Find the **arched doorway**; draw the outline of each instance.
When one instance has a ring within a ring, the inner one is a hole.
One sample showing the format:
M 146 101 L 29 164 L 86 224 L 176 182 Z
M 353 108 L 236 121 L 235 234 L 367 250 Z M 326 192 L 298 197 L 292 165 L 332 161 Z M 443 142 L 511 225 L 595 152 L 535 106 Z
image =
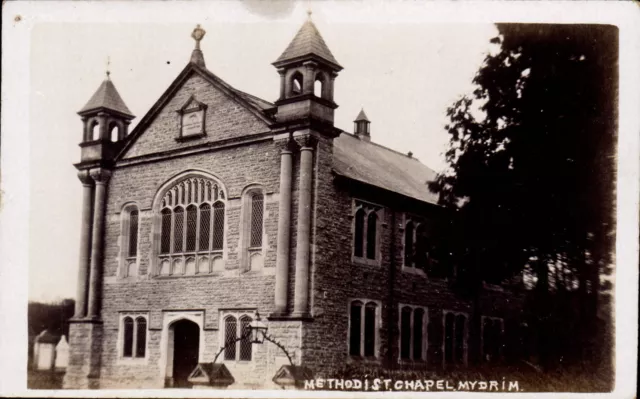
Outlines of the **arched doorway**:
M 173 333 L 173 358 L 172 362 L 173 376 L 173 386 L 179 388 L 187 388 L 192 386 L 186 380 L 198 363 L 199 355 L 200 329 L 197 323 L 189 320 L 183 319 L 172 324 L 170 328 Z

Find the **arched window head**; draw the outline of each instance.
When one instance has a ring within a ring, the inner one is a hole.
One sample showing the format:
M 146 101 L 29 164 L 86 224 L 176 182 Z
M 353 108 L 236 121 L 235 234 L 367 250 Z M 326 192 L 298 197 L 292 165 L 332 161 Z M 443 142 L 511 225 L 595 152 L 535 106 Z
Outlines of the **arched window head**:
M 119 138 L 119 129 L 117 125 L 116 124 L 112 124 L 110 127 L 110 138 L 111 142 L 117 142 Z
M 413 266 L 414 242 L 414 226 L 413 222 L 409 221 L 405 226 L 404 239 L 404 266 Z
M 365 211 L 362 207 L 356 211 L 355 220 L 354 248 L 354 257 L 363 257 L 364 243 L 364 233 L 365 215 Z
M 231 316 L 227 316 L 224 323 L 225 325 L 225 337 L 224 344 L 225 342 L 224 357 L 225 360 L 236 360 L 236 355 L 237 323 L 236 317 Z
M 128 244 L 128 257 L 137 257 L 138 237 L 138 227 L 139 213 L 137 209 L 133 209 L 129 214 L 129 221 Z
M 303 86 L 303 77 L 301 73 L 297 72 L 291 76 L 291 94 L 293 95 L 297 95 L 302 94 Z
M 201 274 L 205 271 L 210 272 L 214 270 L 211 260 L 220 258 L 211 256 L 215 254 L 221 255 L 224 247 L 225 223 L 225 207 L 226 195 L 220 184 L 211 179 L 197 176 L 191 176 L 179 180 L 162 192 L 162 196 L 156 199 L 155 206 L 160 208 L 159 217 L 160 241 L 159 245 L 153 247 L 159 257 L 156 261 L 155 265 L 156 274 L 164 275 L 162 266 L 167 259 L 171 265 L 185 265 L 185 270 L 179 274 L 191 275 Z M 170 274 L 176 274 L 172 271 L 179 269 L 173 266 Z
M 377 244 L 377 222 L 378 218 L 375 212 L 372 212 L 368 215 L 367 220 L 367 258 L 372 260 L 376 260 Z
M 135 357 L 144 358 L 146 350 L 146 345 L 147 323 L 145 317 L 136 317 L 136 340 Z
M 95 141 L 100 139 L 100 125 L 98 121 L 97 120 L 93 120 L 91 123 L 91 140 Z
M 123 321 L 123 348 L 122 357 L 132 357 L 133 353 L 134 327 L 134 323 L 132 317 L 125 317 Z
M 222 250 L 224 241 L 224 225 L 225 211 L 225 207 L 224 203 L 220 202 L 216 202 L 213 207 L 214 212 L 213 233 L 213 250 Z
M 353 230 L 354 234 L 354 244 L 353 260 L 363 263 L 372 264 L 378 264 L 380 260 L 378 247 L 380 230 L 378 225 L 382 214 L 382 206 L 376 205 L 355 199 L 355 210 Z
M 314 94 L 316 97 L 325 98 L 325 89 L 326 91 L 325 85 L 325 81 L 324 76 L 320 73 L 316 75 L 314 83 Z
M 161 211 L 161 235 L 160 254 L 168 254 L 171 249 L 171 241 L 172 219 L 172 210 L 166 208 Z
M 174 209 L 174 223 L 173 230 L 174 228 L 173 243 L 174 244 L 173 251 L 175 253 L 179 253 L 183 252 L 184 236 L 184 209 L 179 206 Z
M 240 323 L 241 327 L 240 332 L 240 336 L 242 339 L 239 343 L 239 360 L 248 361 L 252 360 L 252 347 L 250 329 L 250 325 L 252 321 L 250 317 L 245 315 L 240 318 Z
M 256 193 L 251 196 L 251 225 L 250 248 L 258 248 L 262 246 L 263 226 L 264 204 L 264 197 L 261 193 Z

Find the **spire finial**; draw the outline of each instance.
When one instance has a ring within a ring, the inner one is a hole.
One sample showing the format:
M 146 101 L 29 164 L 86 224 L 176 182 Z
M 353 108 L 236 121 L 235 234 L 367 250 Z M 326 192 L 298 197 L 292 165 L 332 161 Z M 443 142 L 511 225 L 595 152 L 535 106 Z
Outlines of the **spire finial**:
M 110 79 L 110 56 L 107 56 L 106 67 L 106 78 L 109 79 Z
M 307 10 L 308 20 L 311 20 L 312 14 L 313 12 L 310 6 Z
M 195 48 L 195 49 L 199 50 L 200 48 L 200 42 L 203 38 L 207 32 L 203 29 L 202 29 L 200 24 L 197 24 L 196 28 L 193 31 L 191 35 L 194 40 L 196 41 Z

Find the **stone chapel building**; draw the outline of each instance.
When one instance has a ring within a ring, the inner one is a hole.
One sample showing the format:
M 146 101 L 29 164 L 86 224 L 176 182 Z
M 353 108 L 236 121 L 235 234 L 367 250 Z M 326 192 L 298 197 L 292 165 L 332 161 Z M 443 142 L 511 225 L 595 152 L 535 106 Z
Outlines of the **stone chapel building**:
M 367 116 L 362 110 L 355 120 L 353 132 L 344 132 L 333 125 L 340 93 L 334 93 L 334 83 L 342 69 L 313 23 L 309 18 L 273 65 L 281 78 L 278 99 L 272 103 L 233 88 L 207 69 L 199 44 L 205 32 L 198 26 L 192 34 L 196 42 L 190 61 L 130 134 L 127 127 L 134 118 L 108 75 L 80 113 L 84 126 L 78 175 L 84 188 L 76 314 L 70 321 L 69 362 L 63 385 L 68 388 L 157 388 L 188 385 L 186 379 L 198 362 L 223 362 L 232 373 L 238 387 L 268 387 L 278 368 L 289 361 L 278 346 L 239 340 L 259 313 L 271 336 L 291 354 L 294 362 L 310 368 L 317 376 L 330 376 L 346 365 L 369 367 L 428 368 L 465 367 L 469 362 L 495 360 L 503 356 L 505 327 L 508 331 L 509 294 L 500 288 L 488 291 L 476 318 L 471 305 L 448 288 L 455 269 L 437 256 L 433 246 L 441 224 L 449 217 L 425 184 L 436 174 L 416 159 L 375 143 Z

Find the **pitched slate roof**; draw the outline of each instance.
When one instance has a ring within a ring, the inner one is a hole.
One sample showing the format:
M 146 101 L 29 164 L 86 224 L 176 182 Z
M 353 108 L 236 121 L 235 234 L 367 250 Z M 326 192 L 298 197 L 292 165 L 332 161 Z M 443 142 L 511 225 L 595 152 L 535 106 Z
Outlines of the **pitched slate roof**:
M 422 201 L 433 204 L 437 204 L 438 200 L 437 194 L 430 192 L 426 183 L 435 179 L 436 173 L 416 159 L 407 156 L 375 143 L 359 139 L 351 134 L 344 132 L 334 140 L 334 172 L 345 177 L 372 185 Z
M 132 117 L 133 119 L 134 116 L 128 108 L 122 99 L 111 80 L 107 77 L 102 83 L 84 107 L 78 112 L 81 114 L 93 110 L 104 108 L 118 112 Z
M 339 64 L 329 49 L 321 35 L 311 19 L 308 19 L 302 26 L 288 46 L 276 61 L 274 64 L 313 54 L 341 68 Z

